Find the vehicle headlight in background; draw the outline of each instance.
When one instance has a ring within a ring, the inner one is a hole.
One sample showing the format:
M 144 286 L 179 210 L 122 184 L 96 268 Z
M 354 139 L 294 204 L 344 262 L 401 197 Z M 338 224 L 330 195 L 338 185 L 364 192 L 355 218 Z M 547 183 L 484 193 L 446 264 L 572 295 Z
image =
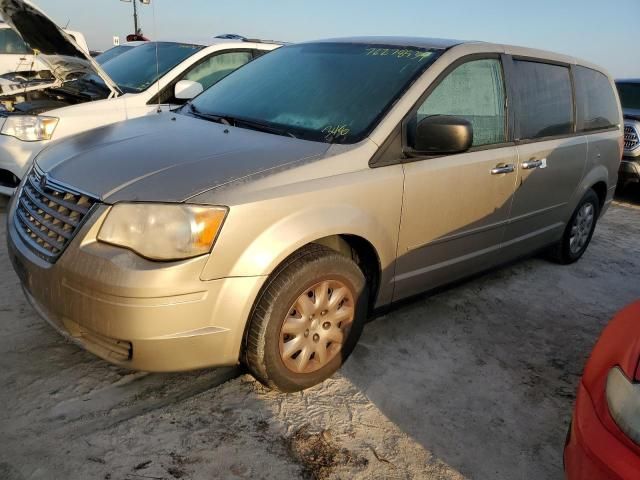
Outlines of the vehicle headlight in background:
M 632 383 L 624 374 L 619 367 L 615 367 L 608 374 L 606 385 L 606 397 L 610 413 L 615 422 L 626 435 L 637 444 L 640 444 L 640 384 Z
M 1 134 L 15 137 L 23 141 L 33 141 L 50 140 L 57 125 L 59 118 L 34 115 L 9 115 L 6 119 L 0 132 Z
M 148 259 L 157 260 L 175 260 L 189 258 L 209 253 L 218 235 L 227 213 L 227 208 L 178 204 L 123 203 L 114 205 L 109 212 L 98 234 L 98 240 L 107 243 L 129 249 Z

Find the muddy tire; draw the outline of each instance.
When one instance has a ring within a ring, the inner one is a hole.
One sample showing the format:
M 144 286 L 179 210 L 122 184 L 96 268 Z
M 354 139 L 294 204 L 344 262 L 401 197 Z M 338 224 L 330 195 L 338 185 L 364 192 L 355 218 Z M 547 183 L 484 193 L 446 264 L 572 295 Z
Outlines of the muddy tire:
M 284 392 L 293 392 L 305 389 L 322 382 L 338 370 L 355 347 L 363 328 L 368 302 L 368 291 L 363 273 L 352 259 L 324 246 L 313 244 L 303 248 L 287 259 L 271 276 L 255 306 L 247 329 L 244 354 L 244 362 L 253 376 L 266 386 Z
M 600 202 L 596 193 L 592 189 L 588 190 L 579 203 L 565 229 L 562 239 L 550 249 L 549 254 L 550 259 L 560 264 L 570 264 L 575 262 L 580 259 L 588 247 L 596 226 L 600 211 Z

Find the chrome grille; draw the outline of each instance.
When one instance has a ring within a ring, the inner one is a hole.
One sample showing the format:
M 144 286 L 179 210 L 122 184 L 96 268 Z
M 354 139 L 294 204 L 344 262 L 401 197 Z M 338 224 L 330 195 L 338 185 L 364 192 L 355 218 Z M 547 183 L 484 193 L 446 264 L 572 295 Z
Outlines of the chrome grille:
M 636 148 L 640 145 L 640 139 L 639 135 L 638 130 L 631 125 L 624 125 L 624 148 L 626 151 L 630 151 Z
M 88 195 L 77 192 L 59 184 L 33 168 L 21 188 L 14 218 L 14 223 L 18 232 L 29 248 L 37 255 L 50 263 L 54 263 L 72 239 L 88 215 L 96 200 Z

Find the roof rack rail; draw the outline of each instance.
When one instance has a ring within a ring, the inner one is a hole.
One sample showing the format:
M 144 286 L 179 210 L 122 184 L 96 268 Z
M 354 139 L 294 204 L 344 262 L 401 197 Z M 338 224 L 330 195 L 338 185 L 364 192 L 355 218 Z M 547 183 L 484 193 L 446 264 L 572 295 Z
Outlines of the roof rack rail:
M 258 43 L 270 43 L 275 44 L 286 45 L 288 42 L 273 40 L 253 38 L 248 38 L 238 34 L 231 33 L 219 34 L 213 38 L 219 39 L 234 40 L 238 40 L 243 42 Z
M 249 38 L 245 38 L 241 41 L 255 43 L 267 43 L 283 45 L 286 45 L 290 42 L 286 42 L 277 40 L 263 39 Z

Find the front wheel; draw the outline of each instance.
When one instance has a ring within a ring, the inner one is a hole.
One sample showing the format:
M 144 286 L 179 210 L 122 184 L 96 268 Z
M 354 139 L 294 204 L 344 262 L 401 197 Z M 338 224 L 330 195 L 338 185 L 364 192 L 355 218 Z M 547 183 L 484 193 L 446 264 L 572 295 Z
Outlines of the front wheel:
M 303 248 L 291 257 L 271 276 L 256 305 L 248 327 L 244 355 L 245 363 L 253 375 L 266 386 L 285 392 L 299 391 L 322 382 L 340 368 L 355 346 L 362 330 L 365 318 L 368 294 L 364 274 L 352 259 L 326 247 L 314 244 Z
M 596 193 L 590 189 L 581 200 L 575 210 L 566 228 L 562 238 L 550 251 L 551 258 L 558 263 L 563 264 L 570 264 L 579 260 L 586 250 L 590 242 L 595 229 L 600 210 L 600 202 Z

